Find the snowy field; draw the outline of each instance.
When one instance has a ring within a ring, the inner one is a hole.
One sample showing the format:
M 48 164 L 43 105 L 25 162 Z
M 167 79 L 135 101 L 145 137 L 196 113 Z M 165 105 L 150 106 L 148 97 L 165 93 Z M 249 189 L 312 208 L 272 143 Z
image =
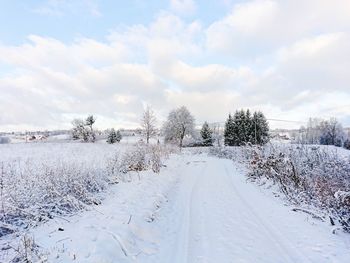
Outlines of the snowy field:
M 14 259 L 27 259 L 31 262 L 148 262 L 156 263 L 207 262 L 350 262 L 350 236 L 342 231 L 333 232 L 334 228 L 329 222 L 316 219 L 313 215 L 296 211 L 295 207 L 281 198 L 277 188 L 262 187 L 247 180 L 247 168 L 238 160 L 220 159 L 207 153 L 207 149 L 185 149 L 179 154 L 162 154 L 164 161 L 159 174 L 149 169 L 139 172 L 131 171 L 116 179 L 111 169 L 111 162 L 116 161 L 115 156 L 119 156 L 119 161 L 131 149 L 134 156 L 138 154 L 131 140 L 117 145 L 78 143 L 26 143 L 0 145 L 0 162 L 3 167 L 10 165 L 13 177 L 7 177 L 13 188 L 9 196 L 2 196 L 2 209 L 23 217 L 20 224 L 13 224 L 13 232 L 0 237 L 0 262 L 10 262 Z M 48 204 L 48 197 L 55 204 L 57 211 L 50 216 L 46 212 L 54 207 L 46 206 L 43 211 L 37 207 Z M 72 196 L 66 202 L 54 195 L 52 187 L 61 191 L 58 196 Z M 36 213 L 42 211 L 42 220 L 35 219 L 22 213 Z M 5 198 L 18 196 L 24 199 L 11 199 L 14 203 L 5 203 Z M 75 182 L 80 188 L 62 187 Z M 82 191 L 87 200 L 74 196 Z M 65 205 L 77 204 L 76 209 L 68 209 Z M 18 205 L 17 210 L 9 205 Z M 53 180 L 48 174 L 58 178 Z M 9 220 L 9 212 L 4 219 Z M 341 152 L 345 157 L 348 152 Z M 10 221 L 2 226 L 7 227 Z

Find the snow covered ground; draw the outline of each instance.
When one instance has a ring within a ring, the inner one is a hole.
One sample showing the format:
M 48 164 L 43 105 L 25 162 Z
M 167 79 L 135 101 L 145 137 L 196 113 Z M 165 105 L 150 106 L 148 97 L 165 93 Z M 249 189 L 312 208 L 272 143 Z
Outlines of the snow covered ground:
M 105 198 L 102 204 L 71 217 L 54 219 L 28 232 L 28 236 L 33 237 L 40 250 L 41 258 L 47 258 L 49 262 L 132 262 L 157 263 L 208 262 L 350 262 L 350 235 L 340 232 L 332 234 L 332 227 L 327 223 L 319 221 L 306 214 L 292 211 L 293 207 L 285 205 L 282 199 L 275 197 L 273 192 L 246 181 L 245 171 L 238 163 L 201 154 L 193 154 L 193 150 L 186 150 L 180 155 L 174 155 L 166 162 L 166 166 L 159 175 L 149 171 L 141 172 L 141 180 L 136 179 L 129 183 L 121 183 L 110 187 L 104 194 Z M 13 247 L 16 237 L 3 237 L 0 261 L 5 263 L 8 258 L 8 241 Z
M 167 201 L 167 191 L 173 185 L 176 178 L 172 173 L 166 172 L 159 175 L 149 171 L 141 172 L 141 180 L 136 179 L 129 183 L 123 183 L 112 186 L 105 195 L 107 196 L 102 205 L 94 207 L 90 210 L 66 219 L 56 219 L 34 230 L 33 235 L 37 244 L 44 248 L 43 252 L 48 254 L 48 262 L 129 262 L 135 259 L 141 254 L 152 254 L 157 248 L 159 233 L 155 231 L 150 227 L 157 217 L 157 214 Z M 178 162 L 174 162 L 173 165 L 168 167 L 169 171 L 173 171 L 177 169 Z
M 335 235 L 331 233 L 331 227 L 303 214 L 298 214 L 292 211 L 290 207 L 283 205 L 282 201 L 255 185 L 247 182 L 243 172 L 238 165 L 228 160 L 221 160 L 203 155 L 187 156 L 186 161 L 178 172 L 182 175 L 169 205 L 163 211 L 163 217 L 158 221 L 159 229 L 164 229 L 158 252 L 151 256 L 140 256 L 140 262 L 348 262 L 350 255 L 350 238 L 345 234 Z

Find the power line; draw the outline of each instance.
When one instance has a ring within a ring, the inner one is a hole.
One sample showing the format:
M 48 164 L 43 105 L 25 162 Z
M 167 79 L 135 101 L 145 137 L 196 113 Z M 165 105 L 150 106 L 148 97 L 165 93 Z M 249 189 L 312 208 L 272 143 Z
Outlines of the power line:
M 271 121 L 286 122 L 291 123 L 295 123 L 304 124 L 308 122 L 302 121 L 288 120 L 282 119 L 268 118 L 266 120 Z M 214 125 L 221 124 L 225 124 L 225 121 L 220 121 L 218 122 L 211 122 L 210 124 Z M 240 119 L 238 120 L 242 120 L 244 119 Z
M 273 121 L 285 122 L 294 123 L 307 123 L 304 121 L 298 121 L 290 120 L 276 119 L 268 119 L 266 120 Z

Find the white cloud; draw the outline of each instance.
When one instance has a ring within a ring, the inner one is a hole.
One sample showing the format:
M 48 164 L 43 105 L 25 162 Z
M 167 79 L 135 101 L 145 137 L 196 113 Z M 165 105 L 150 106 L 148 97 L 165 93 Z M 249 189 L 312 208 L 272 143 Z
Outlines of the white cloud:
M 326 53 L 338 50 L 338 47 L 341 42 L 345 43 L 349 40 L 347 34 L 343 32 L 339 32 L 335 33 L 319 35 L 314 37 L 302 39 L 294 43 L 290 46 L 285 48 L 281 48 L 279 52 L 279 56 L 280 60 L 285 61 L 299 57 L 316 59 L 321 53 Z
M 48 127 L 54 128 L 69 127 L 70 121 L 62 124 L 62 117 L 71 114 L 82 115 L 92 113 L 116 120 L 109 125 L 123 126 L 133 121 L 139 122 L 137 118 L 125 120 L 125 116 L 131 116 L 129 112 L 142 112 L 143 100 L 156 105 L 165 97 L 165 85 L 162 80 L 150 71 L 147 65 L 131 63 L 124 61 L 128 56 L 128 50 L 118 43 L 102 43 L 87 39 L 79 40 L 69 45 L 53 39 L 31 36 L 30 42 L 19 46 L 0 46 L 0 60 L 14 66 L 18 71 L 13 73 L 8 76 L 0 77 L 0 85 L 5 96 L 0 97 L 0 111 L 5 112 L 11 111 L 0 120 L 0 127 L 19 127 L 16 129 Z M 101 121 L 100 125 L 105 125 Z
M 194 0 L 170 0 L 170 6 L 172 10 L 180 14 L 192 14 L 194 13 L 196 9 L 196 5 Z
M 227 116 L 229 112 L 233 112 L 238 107 L 242 107 L 239 94 L 234 92 L 210 91 L 205 92 L 193 91 L 188 91 L 167 91 L 167 103 L 170 103 L 173 107 L 177 107 L 181 105 L 187 106 L 193 113 L 196 118 L 196 123 L 201 124 L 205 121 L 214 122 L 223 121 Z
M 251 35 L 258 33 L 261 29 L 270 27 L 276 22 L 275 19 L 279 12 L 279 8 L 277 3 L 270 0 L 264 1 L 258 1 L 250 2 L 243 4 L 237 4 L 232 15 L 228 16 L 222 22 L 234 28 L 238 31 L 244 34 Z
M 228 67 L 218 64 L 210 64 L 202 66 L 192 66 L 180 60 L 168 60 L 167 63 L 154 65 L 154 71 L 162 77 L 171 81 L 183 90 L 207 92 L 211 91 L 215 86 L 215 90 L 222 91 L 239 90 L 242 83 L 246 83 L 252 80 L 254 74 L 250 68 L 242 67 L 237 69 Z
M 194 113 L 198 122 L 209 121 L 223 121 L 228 113 L 242 107 L 263 110 L 268 117 L 303 121 L 310 116 L 327 116 L 336 115 L 350 126 L 349 110 L 350 92 L 350 76 L 347 71 L 350 67 L 350 10 L 348 1 L 339 1 L 331 6 L 328 1 L 282 1 L 263 0 L 245 2 L 235 5 L 228 15 L 206 27 L 196 20 L 187 22 L 170 12 L 163 11 L 148 25 L 141 24 L 114 29 L 107 37 L 107 42 L 86 38 L 79 38 L 70 43 L 65 43 L 56 39 L 33 35 L 22 45 L 0 45 L 0 63 L 4 63 L 14 70 L 0 76 L 0 111 L 9 113 L 0 117 L 0 129 L 69 128 L 72 117 L 95 113 L 98 117 L 97 125 L 101 128 L 127 126 L 137 127 L 144 103 L 151 104 L 160 117 L 165 117 L 170 109 L 184 104 Z M 277 122 L 273 127 L 286 125 Z
M 100 11 L 96 0 L 76 0 L 72 1 L 68 0 L 48 0 L 31 11 L 42 15 L 55 16 L 59 16 L 59 17 L 67 15 L 67 14 L 74 15 L 84 12 L 90 15 L 95 17 L 99 17 L 102 15 Z
M 296 0 L 277 1 L 273 0 L 256 0 L 236 4 L 228 15 L 209 26 L 206 33 L 207 37 L 206 46 L 214 52 L 220 52 L 226 55 L 243 56 L 256 56 L 262 53 L 270 52 L 282 45 L 287 45 L 301 38 L 309 37 L 316 34 L 323 34 L 336 31 L 346 31 L 350 30 L 350 2 L 346 0 L 325 1 L 311 0 L 308 1 Z
M 293 85 L 298 89 L 311 89 L 312 91 L 327 92 L 336 90 L 341 91 L 347 91 L 350 83 L 350 75 L 346 72 L 350 65 L 350 48 L 348 44 L 350 40 L 350 33 L 331 33 L 300 40 L 286 48 L 282 48 L 278 53 L 278 63 L 279 67 L 278 71 L 288 79 L 293 81 Z
M 119 43 L 123 43 L 132 49 L 134 54 L 151 59 L 159 57 L 165 59 L 176 56 L 188 57 L 193 55 L 197 55 L 201 52 L 201 48 L 198 42 L 202 32 L 202 26 L 197 20 L 190 23 L 186 23 L 176 15 L 166 12 L 162 12 L 149 26 L 141 25 L 137 25 L 112 31 L 108 38 L 112 42 Z

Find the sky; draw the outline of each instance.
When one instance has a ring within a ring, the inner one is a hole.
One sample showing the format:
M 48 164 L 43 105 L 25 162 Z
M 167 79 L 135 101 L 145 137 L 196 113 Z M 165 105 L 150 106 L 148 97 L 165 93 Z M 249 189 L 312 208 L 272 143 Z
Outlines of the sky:
M 170 110 L 184 105 L 193 113 L 197 123 L 225 121 L 229 113 L 242 108 L 263 111 L 268 119 L 290 120 L 294 122 L 270 122 L 271 128 L 297 128 L 310 117 L 328 118 L 334 116 L 346 126 L 350 125 L 350 0 L 256 0 L 252 1 L 232 0 L 131 0 L 125 1 L 113 0 L 0 0 L 0 131 L 9 131 L 69 129 L 74 118 L 82 118 L 92 113 L 97 117 L 96 126 L 101 129 L 112 128 L 135 128 L 139 126 L 142 113 L 146 105 L 152 105 L 160 126 Z

